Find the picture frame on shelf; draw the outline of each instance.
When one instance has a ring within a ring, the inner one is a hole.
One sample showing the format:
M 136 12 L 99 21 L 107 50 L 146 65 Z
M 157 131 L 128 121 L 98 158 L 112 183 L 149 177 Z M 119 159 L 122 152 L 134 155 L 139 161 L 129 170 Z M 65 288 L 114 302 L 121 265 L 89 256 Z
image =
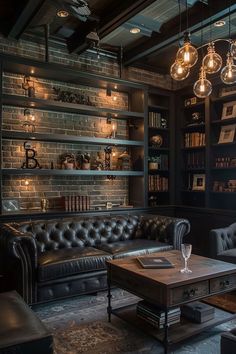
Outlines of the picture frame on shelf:
M 19 211 L 20 209 L 19 205 L 19 201 L 15 199 L 3 199 L 2 202 L 2 210 L 5 212 L 10 212 Z
M 235 129 L 236 125 L 234 124 L 232 125 L 222 126 L 221 129 L 219 137 L 218 144 L 230 143 L 234 141 L 235 131 Z
M 232 101 L 230 102 L 224 103 L 222 111 L 222 114 L 221 119 L 224 120 L 222 119 L 236 118 L 236 101 Z
M 205 189 L 205 174 L 194 174 L 193 177 L 193 181 L 192 190 L 195 191 L 204 191 Z

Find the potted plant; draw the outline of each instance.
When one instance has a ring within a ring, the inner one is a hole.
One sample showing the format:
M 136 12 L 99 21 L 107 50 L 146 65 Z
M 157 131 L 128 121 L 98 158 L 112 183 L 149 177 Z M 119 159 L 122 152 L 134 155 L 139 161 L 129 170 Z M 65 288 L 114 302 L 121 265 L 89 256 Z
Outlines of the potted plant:
M 71 170 L 75 168 L 75 155 L 71 153 L 67 153 L 67 152 L 63 154 L 60 157 L 60 158 L 62 169 L 67 169 Z
M 148 169 L 151 170 L 158 170 L 159 168 L 159 162 L 160 158 L 157 156 L 153 157 L 155 156 L 150 156 L 152 157 L 148 157 Z
M 77 161 L 78 161 L 79 168 L 81 168 L 83 170 L 89 170 L 90 168 L 90 162 L 91 158 L 89 153 L 78 153 Z

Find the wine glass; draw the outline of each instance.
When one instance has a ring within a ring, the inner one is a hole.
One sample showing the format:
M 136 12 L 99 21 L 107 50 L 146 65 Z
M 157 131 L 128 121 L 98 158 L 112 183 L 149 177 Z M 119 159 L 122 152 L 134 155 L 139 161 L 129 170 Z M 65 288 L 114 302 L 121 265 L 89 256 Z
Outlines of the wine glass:
M 187 263 L 187 261 L 190 257 L 192 249 L 192 245 L 190 244 L 189 244 L 183 243 L 185 244 L 181 244 L 181 248 L 182 254 L 183 257 L 185 262 L 185 267 L 179 271 L 182 273 L 192 273 L 192 271 L 188 268 Z

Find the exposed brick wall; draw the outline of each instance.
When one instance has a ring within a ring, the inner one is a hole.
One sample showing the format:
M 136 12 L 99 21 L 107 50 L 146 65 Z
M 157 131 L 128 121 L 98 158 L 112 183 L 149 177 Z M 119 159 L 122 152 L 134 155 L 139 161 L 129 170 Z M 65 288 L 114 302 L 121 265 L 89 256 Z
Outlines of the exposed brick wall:
M 128 200 L 128 178 L 117 178 L 113 181 L 109 181 L 104 177 L 79 177 L 37 176 L 28 178 L 29 185 L 25 186 L 26 176 L 12 176 L 3 178 L 3 197 L 20 199 L 21 207 L 30 209 L 34 207 L 40 208 L 40 199 L 44 197 L 49 198 L 74 194 L 90 195 L 92 200 L 92 206 L 109 201 L 118 204 Z M 110 134 L 111 127 L 106 124 L 106 119 L 99 117 L 90 117 L 79 114 L 73 114 L 57 112 L 40 111 L 34 110 L 36 132 L 45 133 L 105 137 Z M 50 62 L 57 63 L 107 76 L 120 77 L 118 62 L 113 58 L 101 56 L 100 59 L 86 52 L 79 56 L 75 54 L 68 54 L 65 48 L 58 49 L 50 46 Z M 128 97 L 124 94 L 116 94 L 116 101 L 111 97 L 107 97 L 105 91 L 92 88 L 40 79 L 35 80 L 36 97 L 48 99 L 54 99 L 53 86 L 59 87 L 64 90 L 71 90 L 85 93 L 97 107 L 111 107 L 119 109 L 128 109 Z M 52 160 L 54 168 L 59 167 L 58 156 L 64 152 L 90 151 L 94 157 L 99 150 L 103 154 L 104 146 L 84 146 L 77 144 L 66 144 L 37 142 L 35 145 L 39 162 L 44 168 L 49 168 Z M 0 52 L 7 53 L 43 61 L 45 60 L 45 46 L 23 40 L 16 41 L 0 37 Z M 169 76 L 150 72 L 135 68 L 127 68 L 123 73 L 127 79 L 166 88 L 173 89 L 173 84 Z M 3 144 L 3 167 L 20 167 L 24 159 L 23 141 L 13 141 L 5 140 Z M 23 131 L 24 110 L 16 107 L 4 107 L 3 116 L 3 129 Z M 26 95 L 22 87 L 23 76 L 9 73 L 5 73 L 4 80 L 4 92 L 9 94 Z M 117 120 L 117 138 L 128 138 L 127 122 L 123 120 Z M 117 148 L 113 163 L 123 148 Z
M 50 176 L 50 171 L 48 176 L 14 176 L 3 178 L 3 198 L 19 199 L 21 208 L 25 209 L 40 208 L 40 198 L 52 198 L 70 195 L 89 195 L 91 199 L 91 206 L 94 207 L 107 201 L 117 204 L 122 204 L 124 200 L 128 201 L 128 179 L 124 177 L 116 178 L 113 182 L 105 177 L 84 177 Z M 128 138 L 127 120 L 117 119 L 112 119 L 112 124 L 107 124 L 106 118 L 81 115 L 69 113 L 31 109 L 30 112 L 35 116 L 35 132 L 40 133 L 60 134 L 76 136 L 107 137 L 111 134 L 113 123 L 117 131 L 116 138 Z M 103 107 L 119 108 L 124 110 L 128 109 L 128 94 L 115 92 L 116 101 L 111 97 L 106 97 L 106 91 L 93 88 L 87 88 L 77 85 L 69 85 L 54 81 L 35 79 L 36 98 L 54 99 L 55 95 L 52 88 L 56 86 L 64 90 L 71 90 L 75 92 L 82 92 L 90 97 L 90 99 L 96 106 Z M 60 155 L 67 152 L 74 154 L 88 152 L 91 156 L 91 163 L 93 167 L 98 152 L 104 161 L 104 145 L 99 145 L 44 142 L 36 142 L 32 143 L 37 153 L 36 157 L 42 168 L 50 168 L 52 162 L 54 168 L 62 169 Z M 3 168 L 21 168 L 22 164 L 25 159 L 25 153 L 23 145 L 24 141 L 4 139 L 2 148 Z M 6 106 L 3 109 L 3 130 L 24 131 L 23 125 L 25 118 L 23 108 Z M 23 76 L 5 73 L 3 79 L 4 93 L 22 95 L 26 94 L 22 88 Z M 112 167 L 116 169 L 117 157 L 126 149 L 123 147 L 113 147 L 112 150 L 115 155 L 112 159 Z M 26 179 L 29 184 L 25 185 Z

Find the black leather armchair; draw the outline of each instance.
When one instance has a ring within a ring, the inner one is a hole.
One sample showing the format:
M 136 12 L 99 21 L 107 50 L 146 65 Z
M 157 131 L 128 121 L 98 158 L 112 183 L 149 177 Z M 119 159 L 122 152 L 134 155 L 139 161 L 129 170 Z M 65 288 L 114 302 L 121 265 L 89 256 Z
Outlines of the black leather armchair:
M 236 223 L 234 223 L 226 227 L 222 228 L 214 229 L 210 231 L 210 247 L 211 257 L 217 259 L 227 262 L 234 263 L 236 263 Z
M 180 249 L 183 237 L 191 230 L 188 220 L 162 216 L 149 216 L 132 215 L 130 216 L 115 216 L 93 217 L 88 218 L 80 217 L 43 221 L 24 222 L 0 225 L 0 256 L 3 261 L 3 274 L 7 284 L 6 290 L 17 290 L 28 304 L 47 301 L 69 296 L 94 292 L 107 288 L 106 261 L 113 258 L 120 258 L 130 256 L 135 256 L 173 249 Z
M 222 333 L 221 338 L 221 354 L 235 354 L 236 352 L 236 328 L 234 329 L 230 330 L 232 331 Z

